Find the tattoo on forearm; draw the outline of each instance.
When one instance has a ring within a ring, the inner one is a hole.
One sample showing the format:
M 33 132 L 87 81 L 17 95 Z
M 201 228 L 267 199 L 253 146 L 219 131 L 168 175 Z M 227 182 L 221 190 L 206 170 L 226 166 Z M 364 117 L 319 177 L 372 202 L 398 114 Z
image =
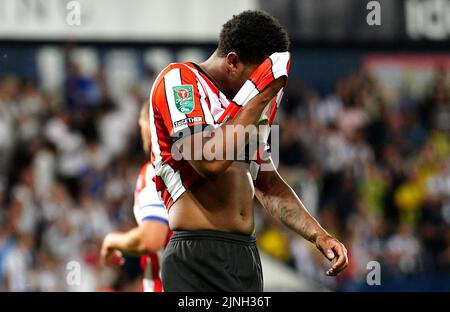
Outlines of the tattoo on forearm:
M 306 239 L 312 241 L 315 233 L 317 232 L 317 222 L 305 211 L 297 205 L 294 205 L 285 200 L 277 198 L 272 200 L 272 202 L 268 202 L 266 206 L 271 214 L 273 216 L 279 218 L 279 220 L 291 229 Z

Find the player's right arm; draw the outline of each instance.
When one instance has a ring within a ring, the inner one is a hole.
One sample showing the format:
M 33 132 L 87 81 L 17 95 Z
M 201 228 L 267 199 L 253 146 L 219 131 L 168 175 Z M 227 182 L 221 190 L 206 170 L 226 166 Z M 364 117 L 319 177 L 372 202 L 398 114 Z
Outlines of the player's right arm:
M 231 165 L 235 158 L 231 159 L 227 159 L 227 155 L 235 155 L 244 148 L 248 141 L 249 133 L 245 133 L 245 138 L 238 138 L 244 133 L 237 126 L 243 126 L 244 128 L 250 125 L 256 126 L 265 108 L 285 83 L 278 79 L 271 85 L 249 102 L 235 117 L 219 127 L 214 129 L 207 137 L 202 133 L 195 133 L 181 141 L 181 146 L 180 151 L 184 157 L 197 172 L 204 177 L 209 178 L 214 178 L 221 174 Z M 214 155 L 210 155 L 210 148 L 203 148 L 206 144 L 212 146 L 219 147 L 223 153 L 219 159 L 215 159 Z M 202 148 L 197 148 L 194 142 L 202 142 Z M 191 159 L 186 159 L 186 156 L 191 156 Z M 228 148 L 231 152 L 227 153 Z M 221 134 L 217 134 L 220 130 Z
M 105 262 L 114 251 L 117 250 L 124 254 L 137 256 L 155 253 L 164 246 L 168 232 L 168 226 L 166 223 L 156 220 L 145 220 L 139 225 L 126 232 L 112 232 L 107 235 L 104 240 L 101 251 L 101 259 Z
M 227 159 L 226 155 L 235 155 L 244 148 L 248 141 L 248 135 L 244 138 L 238 138 L 242 133 L 242 127 L 246 127 L 250 125 L 257 125 L 259 119 L 267 105 L 285 84 L 284 77 L 274 81 L 259 94 L 252 99 L 234 118 L 214 129 L 201 130 L 182 137 L 175 143 L 184 158 L 201 176 L 211 179 L 219 175 L 227 169 L 235 159 Z M 174 87 L 176 91 L 177 85 L 171 84 L 171 79 L 166 79 L 168 75 L 166 75 L 155 91 L 156 96 L 153 97 L 152 104 L 165 112 L 161 115 L 172 137 L 177 137 L 173 130 L 179 121 L 175 117 L 171 112 L 179 113 L 175 103 L 179 99 L 172 91 Z M 202 109 L 201 100 L 195 75 L 191 75 L 181 71 L 181 79 L 178 81 L 184 86 L 192 86 L 193 92 L 193 101 L 194 108 L 190 116 L 202 118 L 202 122 L 200 126 L 207 125 L 205 114 L 212 114 Z M 214 157 L 218 149 L 222 152 L 222 157 Z M 184 128 L 189 128 L 192 124 L 188 122 Z M 214 146 L 214 149 L 208 148 L 204 148 L 206 144 L 209 147 Z M 233 126 L 242 126 L 241 129 Z M 162 93 L 164 91 L 164 95 L 157 96 Z M 195 126 L 199 126 L 198 122 Z

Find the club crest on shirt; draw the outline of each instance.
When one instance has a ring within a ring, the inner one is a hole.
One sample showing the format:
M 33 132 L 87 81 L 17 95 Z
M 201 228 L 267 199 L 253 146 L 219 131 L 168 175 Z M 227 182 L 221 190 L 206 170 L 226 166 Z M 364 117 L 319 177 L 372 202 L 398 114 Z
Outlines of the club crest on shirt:
M 175 105 L 178 110 L 179 111 L 184 114 L 188 114 L 192 112 L 194 108 L 193 85 L 182 85 L 180 86 L 174 86 L 173 89 L 174 97 L 175 101 Z

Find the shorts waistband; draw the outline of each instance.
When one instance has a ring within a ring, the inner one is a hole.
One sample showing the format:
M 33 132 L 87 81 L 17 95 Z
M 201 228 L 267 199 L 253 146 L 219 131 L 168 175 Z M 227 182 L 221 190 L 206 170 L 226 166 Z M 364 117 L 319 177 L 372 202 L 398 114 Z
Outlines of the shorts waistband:
M 225 232 L 221 231 L 211 230 L 198 230 L 194 231 L 180 230 L 174 230 L 171 239 L 172 241 L 193 240 L 217 240 L 228 242 L 241 244 L 246 245 L 252 245 L 256 244 L 256 238 L 254 234 L 242 234 Z

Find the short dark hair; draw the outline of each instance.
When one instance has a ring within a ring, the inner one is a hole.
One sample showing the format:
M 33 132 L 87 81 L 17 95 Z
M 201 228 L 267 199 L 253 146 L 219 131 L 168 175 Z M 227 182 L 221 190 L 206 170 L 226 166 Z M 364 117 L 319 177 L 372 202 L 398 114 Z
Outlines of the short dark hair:
M 286 31 L 274 17 L 263 11 L 247 10 L 233 17 L 223 25 L 220 35 L 218 47 L 218 52 L 220 56 L 224 57 L 231 52 L 236 52 L 240 58 L 242 62 L 255 64 L 261 62 L 270 55 L 275 52 L 283 52 L 288 50 L 290 44 L 289 37 Z

